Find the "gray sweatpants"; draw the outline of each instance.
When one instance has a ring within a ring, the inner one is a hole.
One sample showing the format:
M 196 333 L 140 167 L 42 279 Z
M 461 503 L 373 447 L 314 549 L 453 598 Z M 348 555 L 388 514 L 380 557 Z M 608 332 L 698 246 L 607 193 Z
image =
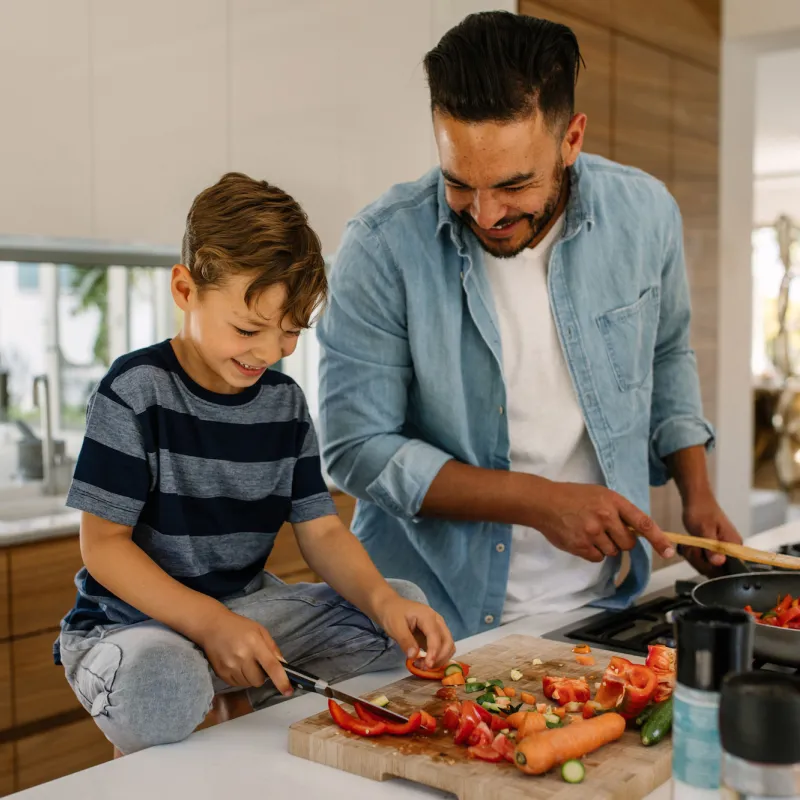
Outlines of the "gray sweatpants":
M 128 626 L 99 627 L 87 633 L 62 633 L 60 638 L 61 658 L 69 684 L 107 738 L 125 754 L 156 745 L 181 741 L 191 734 L 209 712 L 215 694 L 231 689 L 214 674 L 202 650 L 192 642 L 159 622 L 148 621 Z M 406 658 L 397 644 L 366 616 L 325 584 L 286 584 L 265 572 L 241 595 L 224 602 L 227 608 L 265 626 L 287 660 L 332 683 L 361 673 L 398 667 Z M 269 682 L 262 687 L 247 691 L 255 709 L 284 699 Z M 415 584 L 399 580 L 388 581 L 397 592 L 408 599 L 425 602 L 425 596 Z

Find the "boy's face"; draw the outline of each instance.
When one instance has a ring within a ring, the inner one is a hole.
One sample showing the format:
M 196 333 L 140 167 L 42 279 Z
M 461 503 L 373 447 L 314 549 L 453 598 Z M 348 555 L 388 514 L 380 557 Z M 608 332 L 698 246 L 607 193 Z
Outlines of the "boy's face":
M 178 265 L 173 268 L 172 291 L 174 299 L 185 315 L 183 328 L 179 337 L 178 353 L 191 377 L 204 387 L 219 393 L 237 393 L 257 382 L 268 368 L 294 352 L 301 331 L 283 313 L 287 291 L 282 283 L 266 288 L 248 307 L 243 297 L 254 276 L 248 273 L 231 276 L 221 287 L 207 288 L 200 294 L 186 267 Z

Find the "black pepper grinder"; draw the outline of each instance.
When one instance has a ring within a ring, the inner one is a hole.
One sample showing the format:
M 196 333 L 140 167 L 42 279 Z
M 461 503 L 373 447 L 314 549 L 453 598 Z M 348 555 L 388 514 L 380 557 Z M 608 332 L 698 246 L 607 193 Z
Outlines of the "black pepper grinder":
M 728 800 L 800 800 L 800 676 L 768 671 L 759 671 L 730 676 L 723 683 L 720 708 L 720 733 L 723 752 L 722 771 L 722 797 Z

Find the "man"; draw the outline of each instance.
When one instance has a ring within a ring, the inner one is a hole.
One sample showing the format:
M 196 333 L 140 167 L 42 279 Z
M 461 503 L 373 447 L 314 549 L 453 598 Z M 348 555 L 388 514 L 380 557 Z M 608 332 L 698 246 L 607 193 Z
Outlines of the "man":
M 580 153 L 587 119 L 572 107 L 581 54 L 573 32 L 560 24 L 501 12 L 472 15 L 446 34 L 425 59 L 440 166 L 415 183 L 396 186 L 349 222 L 331 274 L 331 304 L 321 320 L 321 427 L 327 468 L 337 484 L 360 499 L 353 528 L 384 575 L 414 580 L 459 638 L 535 612 L 567 611 L 588 603 L 624 608 L 644 589 L 650 573 L 650 545 L 667 558 L 675 551 L 648 514 L 649 487 L 675 479 L 682 495 L 685 525 L 692 534 L 736 542 L 741 539 L 714 499 L 707 472 L 705 451 L 713 445 L 713 430 L 703 418 L 695 358 L 689 346 L 690 311 L 679 210 L 663 184 L 640 171 Z M 689 557 L 704 572 L 722 562 L 693 551 Z M 631 570 L 619 587 L 620 551 L 631 551 Z

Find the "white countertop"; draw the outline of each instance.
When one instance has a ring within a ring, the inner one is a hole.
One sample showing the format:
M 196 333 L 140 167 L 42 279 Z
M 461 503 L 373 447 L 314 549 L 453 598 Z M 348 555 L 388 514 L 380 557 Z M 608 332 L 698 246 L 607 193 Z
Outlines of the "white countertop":
M 16 795 L 27 800 L 130 800 L 190 797 L 194 800 L 217 800 L 222 797 L 259 796 L 280 800 L 328 796 L 362 800 L 381 798 L 443 798 L 452 796 L 400 778 L 379 783 L 289 755 L 287 748 L 288 726 L 325 708 L 325 699 L 316 695 L 303 695 L 286 702 L 198 732 L 182 743 L 143 751 L 34 788 Z M 462 654 L 513 633 L 538 636 L 588 617 L 586 608 L 566 614 L 533 616 L 458 642 L 458 653 Z M 800 542 L 800 523 L 793 523 L 750 537 L 747 545 L 773 551 L 782 545 Z M 341 683 L 341 688 L 355 695 L 366 694 L 407 674 L 403 668 L 391 671 L 372 673 Z M 647 594 L 658 593 L 672 586 L 677 579 L 690 577 L 695 573 L 686 563 L 654 572 Z M 647 800 L 670 800 L 670 784 L 664 785 L 648 796 Z

